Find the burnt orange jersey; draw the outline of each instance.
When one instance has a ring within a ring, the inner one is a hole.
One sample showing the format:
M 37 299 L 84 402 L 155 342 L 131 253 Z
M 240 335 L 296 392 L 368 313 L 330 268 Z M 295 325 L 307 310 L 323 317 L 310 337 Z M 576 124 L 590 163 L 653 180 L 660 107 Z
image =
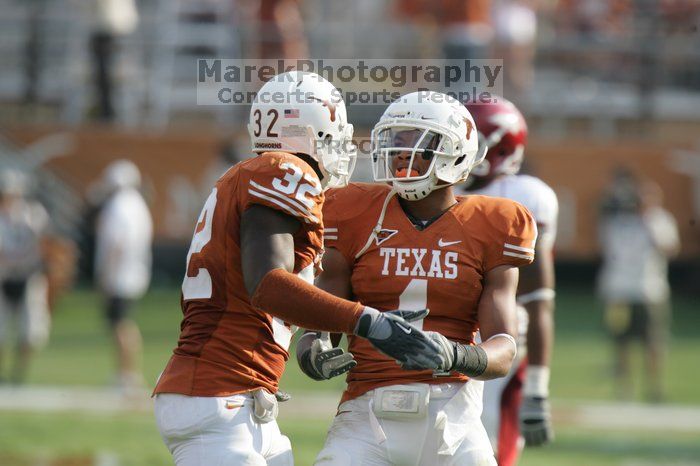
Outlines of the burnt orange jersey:
M 155 393 L 176 393 L 198 396 L 223 396 L 262 387 L 274 393 L 285 366 L 292 329 L 276 318 L 251 306 L 242 276 L 239 228 L 242 214 L 251 205 L 260 204 L 299 218 L 301 227 L 294 237 L 295 273 L 311 282 L 322 250 L 322 206 L 324 198 L 318 176 L 306 162 L 291 154 L 270 151 L 234 166 L 218 180 L 199 217 L 187 259 L 187 269 L 182 288 L 182 305 L 183 317 L 178 345 L 157 384 Z
M 354 297 L 364 304 L 381 310 L 430 308 L 430 315 L 417 325 L 425 330 L 437 331 L 453 341 L 472 344 L 479 327 L 477 309 L 485 273 L 500 265 L 520 266 L 532 262 L 537 231 L 535 223 L 527 209 L 512 200 L 475 195 L 460 197 L 459 202 L 423 230 L 416 229 L 402 209 L 396 196 L 388 203 L 382 226 L 368 248 L 358 257 L 376 225 L 389 189 L 385 185 L 352 184 L 346 188 L 328 191 L 324 211 L 326 248 L 332 247 L 342 253 L 352 270 L 351 283 Z M 349 336 L 349 349 L 359 364 L 347 374 L 348 386 L 341 401 L 346 401 L 377 387 L 403 383 L 438 383 L 468 380 L 466 376 L 455 372 L 448 377 L 434 378 L 431 371 L 403 371 L 394 361 L 376 351 L 366 340 Z

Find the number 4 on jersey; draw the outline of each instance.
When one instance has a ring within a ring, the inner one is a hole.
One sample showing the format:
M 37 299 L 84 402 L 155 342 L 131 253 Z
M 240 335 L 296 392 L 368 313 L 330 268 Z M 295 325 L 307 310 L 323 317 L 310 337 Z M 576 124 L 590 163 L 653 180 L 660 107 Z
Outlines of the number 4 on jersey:
M 399 302 L 398 309 L 405 310 L 419 310 L 427 308 L 427 294 L 428 280 L 424 279 L 412 279 L 401 294 L 399 298 Z M 412 325 L 422 330 L 423 328 L 423 320 L 412 321 Z

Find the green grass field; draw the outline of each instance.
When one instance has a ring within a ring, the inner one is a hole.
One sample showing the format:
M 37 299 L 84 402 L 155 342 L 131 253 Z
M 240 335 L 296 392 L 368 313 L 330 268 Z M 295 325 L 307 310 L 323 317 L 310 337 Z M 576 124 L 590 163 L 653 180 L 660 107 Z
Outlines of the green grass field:
M 160 439 L 151 416 L 143 413 L 107 414 L 52 413 L 11 411 L 0 413 L 0 465 L 79 465 L 108 464 L 143 466 L 170 464 L 170 457 Z M 579 400 L 610 400 L 613 392 L 609 348 L 602 329 L 600 306 L 587 291 L 569 289 L 560 291 L 558 299 L 556 351 L 553 366 L 552 391 L 555 402 L 560 405 Z M 83 385 L 104 386 L 111 383 L 113 369 L 111 341 L 103 323 L 98 298 L 94 293 L 79 291 L 64 297 L 55 316 L 51 344 L 36 358 L 28 382 L 33 385 Z M 557 441 L 547 448 L 526 452 L 521 465 L 603 465 L 634 466 L 700 464 L 700 432 L 681 434 L 665 431 L 643 433 L 615 430 L 595 431 L 564 423 L 557 426 Z M 673 335 L 667 372 L 668 401 L 675 404 L 700 405 L 700 375 L 694 370 L 700 350 L 700 318 L 690 298 L 677 297 L 674 308 Z M 136 316 L 144 335 L 144 376 L 149 383 L 153 382 L 165 363 L 176 341 L 180 316 L 178 290 L 163 290 L 152 291 L 140 305 Z M 324 418 L 294 415 L 286 416 L 282 407 L 281 428 L 291 438 L 298 465 L 309 465 L 321 446 L 332 412 Z M 291 361 L 281 386 L 296 397 L 313 397 L 316 392 L 340 392 L 342 380 L 319 383 L 309 381 L 300 374 L 295 362 Z M 637 397 L 641 396 L 643 374 L 640 355 L 637 361 Z

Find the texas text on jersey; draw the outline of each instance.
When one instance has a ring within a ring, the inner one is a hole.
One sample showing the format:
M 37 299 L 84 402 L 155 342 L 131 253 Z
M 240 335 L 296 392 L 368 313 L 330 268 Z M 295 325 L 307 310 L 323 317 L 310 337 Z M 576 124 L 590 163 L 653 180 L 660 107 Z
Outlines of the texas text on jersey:
M 288 348 L 293 331 L 288 325 L 251 305 L 241 271 L 241 249 L 239 232 L 241 215 L 253 204 L 259 204 L 299 218 L 301 227 L 294 237 L 294 273 L 311 282 L 322 251 L 322 216 L 323 194 L 318 176 L 308 164 L 296 156 L 281 152 L 268 152 L 234 166 L 218 180 L 199 217 L 187 259 L 187 271 L 182 288 L 182 308 L 184 316 L 178 344 L 155 389 L 155 393 L 176 393 L 194 396 L 224 396 L 262 387 L 274 394 L 288 356 Z
M 449 210 L 423 230 L 416 229 L 402 209 L 396 196 L 389 201 L 381 229 L 368 249 L 358 257 L 375 226 L 390 188 L 382 185 L 352 184 L 346 188 L 329 191 L 324 209 L 324 219 L 326 227 L 325 247 L 339 250 L 352 268 L 352 289 L 355 295 L 363 297 L 363 303 L 381 310 L 430 308 L 430 315 L 417 325 L 425 330 L 437 331 L 449 339 L 462 343 L 472 343 L 478 330 L 477 307 L 481 294 L 483 277 L 486 272 L 500 265 L 520 266 L 532 262 L 537 230 L 531 215 L 524 207 L 510 200 L 476 196 L 463 197 Z M 404 383 L 441 383 L 468 380 L 465 375 L 455 372 L 447 377 L 434 378 L 432 371 L 403 371 L 391 360 L 378 353 L 361 339 L 349 337 L 351 352 L 359 364 L 347 375 L 348 386 L 341 403 L 378 387 Z M 359 198 L 367 200 L 359 205 L 355 200 Z

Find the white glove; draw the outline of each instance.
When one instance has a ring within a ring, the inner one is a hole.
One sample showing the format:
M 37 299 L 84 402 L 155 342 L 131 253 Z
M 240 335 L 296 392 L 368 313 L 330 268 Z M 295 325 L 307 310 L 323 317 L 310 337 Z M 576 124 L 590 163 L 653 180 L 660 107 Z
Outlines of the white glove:
M 546 397 L 524 396 L 523 399 L 519 417 L 521 434 L 525 440 L 527 447 L 538 446 L 546 444 L 552 441 L 554 437 L 553 427 L 551 421 L 551 414 L 549 401 Z

